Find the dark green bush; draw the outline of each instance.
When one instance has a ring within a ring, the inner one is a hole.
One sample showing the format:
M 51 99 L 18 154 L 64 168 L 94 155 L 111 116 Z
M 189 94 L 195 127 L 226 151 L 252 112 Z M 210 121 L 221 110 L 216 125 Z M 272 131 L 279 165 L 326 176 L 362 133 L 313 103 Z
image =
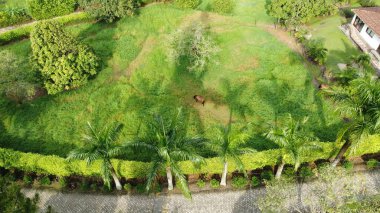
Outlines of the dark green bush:
M 143 194 L 141 193 L 146 193 L 146 185 L 141 183 L 139 184 L 137 184 L 135 188 L 136 190 L 136 192 L 140 193 Z
M 7 8 L 3 9 L 0 9 L 0 27 L 6 27 L 14 25 L 23 23 L 27 21 L 31 20 L 31 17 L 27 14 L 26 9 L 22 8 Z
M 23 181 L 27 186 L 28 184 L 28 186 L 33 184 L 33 178 L 30 176 L 26 174 L 23 176 Z
M 40 178 L 39 182 L 41 186 L 42 185 L 44 186 L 51 185 L 51 181 L 49 177 L 47 176 L 43 176 L 45 177 Z
M 37 20 L 48 19 L 58 16 L 61 16 L 69 14 L 74 12 L 76 7 L 77 1 L 78 0 L 28 0 L 28 3 L 29 11 L 32 17 Z
M 182 9 L 193 9 L 197 7 L 201 2 L 200 0 L 174 0 L 174 4 L 178 7 Z
M 77 88 L 87 83 L 88 78 L 96 74 L 98 65 L 98 59 L 88 47 L 79 43 L 76 38 L 73 37 L 63 29 L 63 25 L 55 21 L 44 21 L 37 24 L 31 35 L 31 43 L 33 55 L 32 60 L 34 66 L 40 73 L 45 87 L 49 94 L 55 94 L 62 91 Z
M 350 171 L 354 168 L 354 166 L 352 162 L 348 161 L 344 161 L 342 165 L 344 168 Z
M 128 16 L 132 16 L 136 14 L 137 10 L 140 6 L 140 0 L 80 0 L 79 2 L 81 7 L 93 17 L 99 20 L 103 21 L 112 22 L 121 18 Z
M 211 189 L 212 188 L 219 188 L 220 186 L 220 185 L 219 181 L 215 179 L 211 179 L 210 182 Z
M 130 183 L 126 183 L 126 185 L 125 183 L 123 187 L 125 191 L 130 192 L 131 192 L 132 188 L 132 185 Z
M 371 169 L 375 169 L 379 164 L 379 161 L 375 159 L 372 159 L 368 160 L 366 164 L 368 169 L 373 170 Z
M 219 13 L 223 14 L 232 13 L 235 7 L 235 0 L 212 0 L 211 3 L 210 7 L 213 12 Z
M 363 7 L 372 7 L 376 6 L 376 2 L 373 0 L 359 0 L 358 3 Z
M 243 177 L 234 177 L 232 180 L 232 181 L 231 185 L 235 188 L 237 189 L 241 189 L 245 188 L 248 184 L 248 182 L 247 178 Z
M 259 178 L 255 176 L 254 175 L 251 179 L 251 185 L 252 187 L 256 187 L 260 185 L 261 183 L 261 182 Z
M 314 174 L 311 168 L 307 166 L 303 167 L 301 167 L 299 174 L 301 178 L 306 179 L 308 179 L 314 176 Z
M 98 187 L 96 183 L 92 183 L 90 186 L 90 189 L 93 191 L 97 191 Z
M 84 180 L 80 183 L 79 189 L 80 187 L 80 190 L 84 191 L 88 191 L 90 189 L 90 185 L 88 181 Z
M 199 179 L 196 184 L 199 188 L 204 188 L 206 184 L 204 180 L 200 179 Z
M 263 171 L 260 175 L 260 176 L 263 182 L 264 181 L 270 181 L 274 179 L 274 176 L 272 171 L 265 170 L 267 171 Z

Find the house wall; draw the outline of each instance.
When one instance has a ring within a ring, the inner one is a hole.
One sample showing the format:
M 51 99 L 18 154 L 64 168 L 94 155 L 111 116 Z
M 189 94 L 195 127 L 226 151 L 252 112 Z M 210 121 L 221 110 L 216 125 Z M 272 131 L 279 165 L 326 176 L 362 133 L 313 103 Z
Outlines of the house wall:
M 376 50 L 379 48 L 380 44 L 380 35 L 375 34 L 373 38 L 372 38 L 368 35 L 366 31 L 368 27 L 369 26 L 365 24 L 363 28 L 360 33 L 361 36 L 366 42 L 370 47 Z M 357 16 L 356 13 L 351 22 L 351 24 L 353 24 Z

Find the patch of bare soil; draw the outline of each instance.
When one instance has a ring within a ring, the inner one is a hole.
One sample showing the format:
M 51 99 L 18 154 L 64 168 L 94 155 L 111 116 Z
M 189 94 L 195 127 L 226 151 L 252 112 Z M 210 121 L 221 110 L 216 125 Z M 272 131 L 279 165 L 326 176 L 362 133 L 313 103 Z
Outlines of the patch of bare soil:
M 294 51 L 302 55 L 303 53 L 302 46 L 301 48 L 300 44 L 296 41 L 297 40 L 288 34 L 290 33 L 280 28 L 276 28 L 272 25 L 260 24 L 261 25 L 257 25 L 262 28 L 274 36 L 279 40 L 284 43 L 290 48 Z
M 259 62 L 257 58 L 255 57 L 250 58 L 247 62 L 246 60 L 246 63 L 240 65 L 236 70 L 236 71 L 241 72 L 242 72 L 258 68 L 259 66 Z
M 138 69 L 147 57 L 150 52 L 151 52 L 157 41 L 153 38 L 152 37 L 148 37 L 145 41 L 141 50 L 137 57 L 133 60 L 125 71 L 125 75 L 128 77 L 130 77 L 136 69 Z

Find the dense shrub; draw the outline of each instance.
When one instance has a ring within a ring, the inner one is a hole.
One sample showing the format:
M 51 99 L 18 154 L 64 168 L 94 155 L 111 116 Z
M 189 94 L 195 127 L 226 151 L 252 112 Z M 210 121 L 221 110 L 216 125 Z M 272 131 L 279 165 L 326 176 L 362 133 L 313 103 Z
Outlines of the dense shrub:
M 137 184 L 135 188 L 136 190 L 136 192 L 140 193 L 143 194 L 141 193 L 146 193 L 146 188 L 145 184 L 140 183 L 138 184 Z
M 213 188 L 219 188 L 220 186 L 220 182 L 219 181 L 215 179 L 211 179 L 210 182 L 210 187 Z
M 201 2 L 200 0 L 174 0 L 174 4 L 178 7 L 184 9 L 193 9 L 197 7 Z
M 210 6 L 212 11 L 215 12 L 224 14 L 228 13 L 232 13 L 235 7 L 235 0 L 214 0 L 212 1 Z
M 231 185 L 235 188 L 237 189 L 241 189 L 245 188 L 248 184 L 248 180 L 244 177 L 234 177 L 232 180 L 232 181 Z
M 58 181 L 61 188 L 66 188 L 68 184 L 67 181 L 66 177 L 59 177 L 59 180 Z
M 264 181 L 270 181 L 274 179 L 274 177 L 273 172 L 266 170 L 267 171 L 263 171 L 260 175 L 261 179 Z
M 348 161 L 344 161 L 342 165 L 343 165 L 343 167 L 349 171 L 353 170 L 354 166 L 352 162 Z
M 376 6 L 376 2 L 373 0 L 359 0 L 358 3 L 363 7 L 372 7 Z
M 371 160 L 367 161 L 366 166 L 367 164 L 367 168 L 371 170 L 376 168 L 379 164 L 379 163 L 380 162 L 375 159 L 369 159 Z
M 196 185 L 200 188 L 204 188 L 206 184 L 204 180 L 200 179 L 196 182 Z
M 80 190 L 84 191 L 88 191 L 90 189 L 90 185 L 88 181 L 84 180 L 80 183 L 79 187 L 80 189 Z
M 305 45 L 306 53 L 311 60 L 320 65 L 326 64 L 325 63 L 327 59 L 327 51 L 328 51 L 324 46 L 324 44 L 322 40 L 310 40 L 305 43 Z
M 29 11 L 31 15 L 34 19 L 39 20 L 53 18 L 53 17 L 66 15 L 71 13 L 74 12 L 75 8 L 76 8 L 77 0 L 28 0 L 28 3 Z
M 28 185 L 32 185 L 33 181 L 33 178 L 29 175 L 25 174 L 23 177 L 23 181 L 26 185 L 30 186 Z
M 251 179 L 251 185 L 252 187 L 256 187 L 260 185 L 261 183 L 261 182 L 259 178 L 255 176 L 254 175 Z
M 108 22 L 112 22 L 116 20 L 127 16 L 131 16 L 135 15 L 140 5 L 140 0 L 79 0 L 80 4 L 84 9 L 86 11 L 92 16 L 98 20 L 106 21 Z
M 6 8 L 4 9 L 0 9 L 0 27 L 5 27 L 23 23 L 24 22 L 31 20 L 31 17 L 27 14 L 26 9 L 20 8 Z
M 132 185 L 130 183 L 126 183 L 125 185 L 124 183 L 123 189 L 128 192 L 131 192 L 132 188 Z
M 25 38 L 27 38 L 32 30 L 36 24 L 32 24 L 27 26 L 22 26 L 17 28 L 0 34 L 0 45 L 2 45 L 10 42 L 13 41 Z M 62 24 L 69 24 L 78 23 L 86 21 L 91 20 L 91 18 L 87 13 L 81 12 L 83 13 L 75 13 L 65 16 L 59 17 L 55 19 L 54 20 Z
M 300 177 L 304 179 L 308 179 L 314 176 L 314 174 L 311 168 L 307 166 L 303 167 L 302 167 L 299 172 Z
M 350 9 L 352 8 L 343 8 L 341 9 L 340 10 L 340 14 L 346 18 L 354 18 L 352 17 L 356 14 Z
M 212 58 L 219 50 L 215 43 L 208 34 L 206 27 L 201 24 L 196 24 L 196 23 L 185 29 L 180 29 L 171 34 L 168 39 L 167 58 L 168 56 L 169 61 L 177 63 L 177 65 L 183 65 L 187 66 L 188 71 L 193 72 L 199 77 L 206 69 L 208 63 L 213 61 Z
M 51 185 L 51 181 L 49 177 L 47 176 L 43 176 L 45 177 L 40 178 L 39 182 L 41 186 L 42 185 L 44 186 Z
M 17 55 L 7 50 L 3 50 L 5 51 L 0 51 L 0 95 L 5 96 L 9 99 L 19 103 L 33 96 L 35 92 L 34 77 L 33 72 L 23 70 L 22 62 Z
M 39 71 L 43 79 L 45 88 L 46 88 L 49 94 L 55 94 L 62 91 L 80 87 L 86 83 L 89 77 L 95 75 L 98 64 L 98 59 L 88 47 L 79 43 L 76 39 L 64 31 L 62 24 L 54 21 L 44 21 L 37 24 L 34 29 L 31 36 L 32 49 L 33 55 L 32 59 L 34 67 Z

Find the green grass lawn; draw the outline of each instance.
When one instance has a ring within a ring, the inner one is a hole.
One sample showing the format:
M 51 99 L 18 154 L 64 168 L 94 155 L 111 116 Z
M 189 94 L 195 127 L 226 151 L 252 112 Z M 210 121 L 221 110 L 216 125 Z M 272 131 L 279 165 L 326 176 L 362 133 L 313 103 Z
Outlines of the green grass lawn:
M 340 63 L 349 63 L 351 56 L 355 55 L 360 54 L 360 51 L 349 39 L 338 27 L 347 21 L 342 17 L 338 15 L 329 17 L 315 20 L 314 23 L 310 24 L 309 28 L 314 38 L 322 39 L 325 43 L 325 46 L 328 50 L 328 55 L 326 63 L 329 69 L 335 71 L 338 69 L 337 64 Z
M 126 18 L 114 24 L 83 24 L 67 28 L 75 35 L 93 48 L 103 61 L 103 66 L 99 74 L 86 85 L 76 90 L 68 91 L 52 96 L 45 96 L 26 104 L 17 105 L 4 100 L 0 101 L 0 130 L 7 134 L 0 136 L 0 146 L 19 150 L 64 156 L 72 149 L 82 144 L 81 138 L 87 122 L 99 127 L 117 120 L 125 124 L 121 141 L 133 138 L 140 129 L 143 135 L 144 118 L 151 113 L 170 114 L 180 106 L 187 112 L 189 132 L 203 134 L 212 139 L 212 128 L 218 124 L 225 124 L 228 120 L 229 108 L 222 97 L 227 94 L 223 88 L 227 83 L 238 89 L 236 94 L 241 104 L 249 107 L 245 117 L 235 114 L 233 120 L 237 127 L 247 126 L 247 130 L 253 136 L 249 144 L 257 149 L 264 149 L 274 147 L 260 136 L 269 128 L 281 123 L 288 113 L 292 113 L 296 118 L 309 117 L 309 128 L 323 141 L 333 141 L 340 121 L 330 104 L 322 99 L 312 83 L 312 78 L 304 63 L 304 59 L 263 29 L 254 25 L 255 17 L 261 22 L 270 23 L 270 18 L 263 15 L 264 0 L 259 0 L 256 4 L 246 0 L 240 0 L 237 5 L 235 15 L 225 16 L 190 10 L 184 11 L 176 9 L 166 4 L 151 5 L 141 10 L 140 15 L 133 18 Z M 193 22 L 202 22 L 210 26 L 211 34 L 218 44 L 221 50 L 215 58 L 216 62 L 209 65 L 203 78 L 197 78 L 186 71 L 185 67 L 168 62 L 166 58 L 165 39 L 172 32 Z M 0 47 L 0 50 L 8 49 L 23 57 L 25 71 L 32 70 L 27 60 L 31 54 L 30 42 L 26 40 Z M 207 99 L 204 107 L 191 99 L 195 95 L 204 95 Z M 130 154 L 129 159 L 135 159 L 135 155 Z

